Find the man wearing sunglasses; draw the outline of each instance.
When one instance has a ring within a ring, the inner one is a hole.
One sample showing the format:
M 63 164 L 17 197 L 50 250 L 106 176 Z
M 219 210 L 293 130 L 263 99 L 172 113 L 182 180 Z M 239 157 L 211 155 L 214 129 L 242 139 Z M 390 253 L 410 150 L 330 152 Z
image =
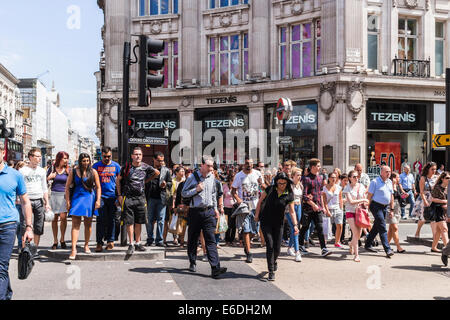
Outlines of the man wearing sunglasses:
M 101 185 L 101 206 L 98 211 L 100 215 L 97 217 L 96 236 L 97 246 L 95 252 L 102 252 L 103 248 L 103 240 L 106 240 L 107 244 L 106 249 L 108 251 L 113 249 L 114 245 L 116 230 L 115 216 L 116 208 L 116 179 L 120 172 L 121 166 L 112 160 L 112 151 L 110 147 L 104 146 L 102 149 L 102 160 L 94 164 L 93 167 L 98 172 Z

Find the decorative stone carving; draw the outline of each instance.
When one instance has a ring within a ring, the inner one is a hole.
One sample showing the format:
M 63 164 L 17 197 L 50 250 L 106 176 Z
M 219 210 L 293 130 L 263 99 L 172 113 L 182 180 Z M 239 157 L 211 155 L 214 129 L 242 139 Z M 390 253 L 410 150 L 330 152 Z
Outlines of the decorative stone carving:
M 260 93 L 257 91 L 253 91 L 250 96 L 250 99 L 252 103 L 256 103 L 260 101 Z
M 118 124 L 118 106 L 121 102 L 121 99 L 117 98 L 112 98 L 109 100 L 109 104 L 106 104 L 106 107 L 104 112 L 104 116 L 108 116 L 111 122 L 116 125 Z
M 184 96 L 182 102 L 181 101 L 181 106 L 186 107 L 184 108 L 189 108 L 187 107 L 191 106 L 193 98 L 192 96 Z
M 411 9 L 412 8 L 413 8 L 417 7 L 418 3 L 418 0 L 405 0 L 405 3 L 407 7 Z
M 232 23 L 232 18 L 230 13 L 225 13 L 220 16 L 220 25 L 223 27 L 229 27 Z
M 326 120 L 330 120 L 330 115 L 333 111 L 335 107 L 336 103 L 336 85 L 335 81 L 330 83 L 322 83 L 321 85 L 319 97 L 319 106 L 322 111 L 326 114 Z
M 358 115 L 364 107 L 365 105 L 365 99 L 364 90 L 365 86 L 363 83 L 359 82 L 352 82 L 348 87 L 346 97 L 346 103 L 348 108 L 353 114 L 353 119 L 356 120 Z
M 397 7 L 398 5 L 398 4 L 397 0 L 392 0 L 392 5 L 393 7 Z
M 431 10 L 430 9 L 430 0 L 426 0 L 425 5 L 427 11 Z
M 150 29 L 152 34 L 160 34 L 162 30 L 162 26 L 160 21 L 153 21 L 151 24 L 151 25 Z
M 291 13 L 294 15 L 298 15 L 302 13 L 303 11 L 303 3 L 299 0 L 295 0 L 291 5 Z

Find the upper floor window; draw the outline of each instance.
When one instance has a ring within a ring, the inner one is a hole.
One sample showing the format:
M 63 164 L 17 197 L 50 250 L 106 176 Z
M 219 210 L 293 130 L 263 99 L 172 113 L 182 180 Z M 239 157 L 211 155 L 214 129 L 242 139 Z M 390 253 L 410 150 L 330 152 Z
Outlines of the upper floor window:
M 320 69 L 321 61 L 321 25 L 320 20 L 316 20 L 314 23 L 310 22 L 301 24 L 294 25 L 287 27 L 280 27 L 279 32 L 280 79 L 299 78 L 313 76 Z
M 368 59 L 367 66 L 369 69 L 376 70 L 378 69 L 378 55 L 379 33 L 380 35 L 379 28 L 379 17 L 376 15 L 368 15 L 368 21 L 367 19 L 368 28 L 367 33 L 368 31 Z
M 417 20 L 413 19 L 399 18 L 398 35 L 398 58 L 401 59 L 413 60 L 417 58 L 417 43 L 418 39 L 417 26 Z
M 210 9 L 218 8 L 220 7 L 224 7 L 242 4 L 248 4 L 249 1 L 247 0 L 209 0 L 210 5 Z
M 239 81 L 243 81 L 249 72 L 248 38 L 248 34 L 246 33 L 216 37 L 209 37 L 208 54 L 209 76 L 209 83 L 214 86 L 218 81 L 220 85 L 235 85 L 239 84 Z
M 178 4 L 179 0 L 139 0 L 139 16 L 152 15 L 174 14 L 178 14 Z
M 436 76 L 441 76 L 444 72 L 444 45 L 445 41 L 444 24 L 443 22 L 436 22 L 435 25 L 435 72 Z
M 163 88 L 173 88 L 176 86 L 178 78 L 178 40 L 171 41 L 164 41 L 165 45 L 164 52 L 158 56 L 164 58 L 164 66 L 163 70 L 161 70 L 156 74 L 164 74 L 164 79 Z

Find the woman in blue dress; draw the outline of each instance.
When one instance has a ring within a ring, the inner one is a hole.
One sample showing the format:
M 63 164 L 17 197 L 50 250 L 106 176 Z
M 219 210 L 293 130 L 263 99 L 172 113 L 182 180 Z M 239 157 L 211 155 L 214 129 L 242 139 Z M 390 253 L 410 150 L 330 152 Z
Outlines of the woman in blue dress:
M 66 189 L 67 208 L 72 219 L 72 251 L 69 257 L 70 260 L 75 260 L 77 252 L 76 246 L 78 240 L 81 222 L 81 218 L 84 217 L 85 235 L 85 240 L 84 251 L 89 254 L 91 252 L 88 246 L 92 230 L 92 219 L 93 215 L 98 215 L 97 209 L 100 208 L 101 202 L 101 188 L 99 176 L 96 170 L 91 167 L 91 159 L 89 155 L 85 153 L 79 155 L 78 163 L 78 167 L 71 171 L 67 180 Z M 74 188 L 72 197 L 70 197 L 70 189 L 73 182 L 73 188 Z

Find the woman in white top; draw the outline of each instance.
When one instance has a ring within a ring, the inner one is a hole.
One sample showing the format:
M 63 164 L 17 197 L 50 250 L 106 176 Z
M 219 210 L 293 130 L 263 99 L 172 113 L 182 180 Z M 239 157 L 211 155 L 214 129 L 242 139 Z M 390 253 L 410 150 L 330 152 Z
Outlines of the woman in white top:
M 351 182 L 345 187 L 344 191 L 346 194 L 346 199 L 347 199 L 345 208 L 346 212 L 346 219 L 351 227 L 352 233 L 352 240 L 350 244 L 350 254 L 355 254 L 354 261 L 356 262 L 360 262 L 358 251 L 358 241 L 361 235 L 361 229 L 355 223 L 355 215 L 356 209 L 359 205 L 363 204 L 368 205 L 369 203 L 368 199 L 365 196 L 366 189 L 362 184 L 358 182 L 358 175 L 357 171 L 353 170 L 348 173 L 349 182 Z
M 296 214 L 296 218 L 299 225 L 301 219 L 301 201 L 303 193 L 303 187 L 301 183 L 302 170 L 298 168 L 292 168 L 291 174 L 293 181 L 292 189 L 294 194 L 294 210 Z M 295 261 L 301 262 L 301 254 L 299 250 L 299 235 L 295 233 L 294 227 L 288 210 L 286 216 L 290 229 L 290 233 L 289 244 L 287 252 L 289 256 L 295 256 Z
M 342 232 L 343 220 L 343 209 L 342 189 L 336 182 L 338 178 L 337 174 L 333 171 L 328 177 L 328 183 L 323 187 L 323 191 L 322 195 L 324 206 L 324 210 L 327 216 L 332 218 L 332 223 L 336 224 L 335 241 L 335 247 L 342 248 L 342 245 L 340 244 L 340 240 Z

